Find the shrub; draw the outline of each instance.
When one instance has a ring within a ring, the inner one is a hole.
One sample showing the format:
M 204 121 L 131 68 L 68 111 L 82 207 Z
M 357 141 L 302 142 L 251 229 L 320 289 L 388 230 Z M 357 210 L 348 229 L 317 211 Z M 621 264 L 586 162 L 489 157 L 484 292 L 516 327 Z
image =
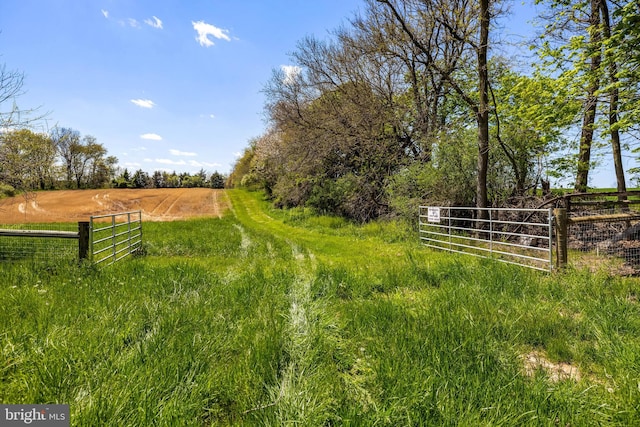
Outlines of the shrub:
M 0 183 L 0 199 L 7 197 L 14 197 L 16 193 L 16 192 L 15 188 L 10 185 L 2 183 Z

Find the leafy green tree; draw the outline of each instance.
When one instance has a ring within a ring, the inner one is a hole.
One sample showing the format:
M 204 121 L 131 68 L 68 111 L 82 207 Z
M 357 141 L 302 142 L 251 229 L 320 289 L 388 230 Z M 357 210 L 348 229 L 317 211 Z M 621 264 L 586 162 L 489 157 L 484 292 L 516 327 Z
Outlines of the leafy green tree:
M 119 174 L 121 175 L 116 176 L 113 181 L 113 186 L 116 188 L 130 188 L 133 186 L 132 182 L 132 178 L 127 168 L 126 168 Z
M 151 178 L 152 182 L 152 187 L 155 188 L 164 188 L 166 184 L 164 178 L 163 174 L 161 171 L 155 170 L 157 171 L 154 171 Z
M 131 183 L 134 188 L 142 189 L 150 187 L 152 181 L 148 174 L 144 170 L 138 169 L 134 174 L 131 180 Z
M 74 172 L 73 166 L 75 157 L 80 146 L 80 133 L 70 128 L 64 128 L 56 127 L 51 131 L 50 136 L 56 147 L 57 153 L 61 159 L 66 179 L 66 185 L 69 189 L 72 187 Z
M 21 129 L 15 131 L 0 133 L 0 180 L 17 188 L 25 190 L 45 189 L 53 187 L 53 172 L 55 160 L 55 149 L 51 140 L 47 135 L 36 133 L 27 129 Z
M 498 10 L 491 8 L 499 2 L 492 0 L 481 0 L 477 2 L 455 1 L 440 1 L 426 2 L 418 0 L 376 0 L 389 9 L 413 46 L 420 52 L 421 61 L 446 79 L 447 83 L 465 103 L 475 117 L 477 128 L 477 165 L 476 206 L 483 208 L 488 206 L 487 179 L 489 168 L 489 80 L 488 63 L 489 33 L 492 16 L 496 16 Z M 435 28 L 456 42 L 455 48 L 467 53 L 462 57 L 467 60 L 456 63 L 453 68 L 443 69 L 438 61 L 433 59 L 440 46 L 432 44 L 428 32 L 426 38 L 422 37 L 424 28 Z M 469 71 L 473 62 L 475 69 L 475 77 L 477 84 L 475 93 L 470 93 L 456 77 L 456 71 L 465 65 Z M 481 211 L 481 220 L 486 211 Z
M 214 171 L 209 178 L 209 186 L 214 189 L 223 189 L 225 186 L 225 180 L 226 180 L 225 176 L 217 171 Z
M 226 186 L 230 188 L 238 188 L 243 186 L 243 181 L 251 172 L 251 163 L 254 155 L 255 143 L 255 139 L 252 139 L 249 143 L 249 147 L 245 148 L 241 156 L 236 161 L 232 171 L 227 180 Z
M 115 176 L 118 159 L 114 156 L 107 156 L 105 159 L 104 157 L 96 158 L 91 164 L 91 171 L 88 184 L 90 188 L 101 188 L 107 186 L 112 181 Z
M 527 190 L 535 189 L 550 172 L 546 166 L 549 162 L 549 158 L 569 145 L 564 135 L 573 123 L 580 109 L 580 103 L 572 99 L 564 81 L 535 73 L 531 76 L 522 75 L 510 70 L 505 64 L 496 59 L 492 67 L 494 78 L 491 90 L 491 96 L 494 105 L 492 119 L 492 134 L 497 143 L 491 151 L 492 163 L 492 176 L 488 179 L 496 200 L 523 196 Z
M 163 174 L 165 178 L 164 180 L 167 188 L 179 188 L 180 186 L 180 179 L 178 175 L 177 175 L 175 171 L 171 173 L 164 172 Z
M 431 205 L 450 206 L 473 206 L 475 201 L 475 136 L 475 131 L 471 128 L 449 134 L 444 132 L 439 136 L 440 143 L 434 146 L 432 162 L 415 162 L 388 178 L 387 191 L 390 205 L 394 212 L 411 222 L 415 222 L 418 207 L 426 201 Z
M 635 46 L 626 45 L 627 41 L 634 40 L 638 31 L 627 24 L 633 21 L 638 7 L 636 2 L 628 1 L 591 0 L 582 2 L 569 2 L 554 0 L 539 0 L 535 3 L 548 6 L 547 22 L 543 45 L 539 51 L 544 59 L 545 71 L 551 75 L 562 75 L 574 91 L 574 96 L 583 101 L 583 109 L 577 159 L 575 186 L 576 191 L 586 191 L 593 160 L 592 152 L 599 136 L 608 137 L 615 168 L 618 191 L 626 190 L 625 177 L 622 159 L 624 132 L 630 130 L 633 116 L 637 108 L 638 80 L 632 77 Z

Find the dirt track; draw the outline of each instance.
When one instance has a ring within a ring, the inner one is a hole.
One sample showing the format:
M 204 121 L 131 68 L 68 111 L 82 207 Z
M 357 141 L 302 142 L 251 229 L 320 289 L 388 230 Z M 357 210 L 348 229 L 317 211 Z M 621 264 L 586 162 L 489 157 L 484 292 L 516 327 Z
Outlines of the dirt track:
M 0 223 L 67 222 L 88 220 L 90 216 L 141 210 L 143 221 L 168 221 L 199 217 L 220 217 L 229 206 L 228 198 L 224 191 L 200 188 L 190 189 L 115 189 L 93 190 L 71 190 L 36 192 L 0 200 Z

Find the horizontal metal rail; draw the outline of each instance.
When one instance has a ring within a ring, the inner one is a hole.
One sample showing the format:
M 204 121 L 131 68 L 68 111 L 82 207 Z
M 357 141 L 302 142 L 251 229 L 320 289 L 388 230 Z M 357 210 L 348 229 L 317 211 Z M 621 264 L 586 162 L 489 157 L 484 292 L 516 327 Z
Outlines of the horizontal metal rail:
M 51 238 L 78 239 L 79 237 L 79 232 L 66 231 L 48 230 L 22 230 L 0 229 L 0 236 L 17 237 Z
M 569 224 L 585 223 L 598 222 L 610 222 L 631 221 L 635 221 L 640 220 L 640 214 L 636 213 L 620 213 L 618 214 L 592 215 L 585 216 L 579 217 L 574 217 L 566 218 Z
M 115 216 L 136 215 L 141 215 L 141 211 L 126 211 L 128 212 L 123 212 L 114 214 L 110 214 L 100 215 L 91 216 L 92 219 L 111 218 Z M 137 220 L 140 221 L 140 219 Z
M 98 233 L 104 231 L 110 230 L 115 227 L 116 228 L 120 227 L 121 226 L 127 226 L 130 224 L 137 223 L 141 224 L 141 222 L 137 221 L 133 221 L 130 223 L 118 223 L 114 225 L 110 225 L 106 227 L 98 228 L 93 230 L 93 232 Z

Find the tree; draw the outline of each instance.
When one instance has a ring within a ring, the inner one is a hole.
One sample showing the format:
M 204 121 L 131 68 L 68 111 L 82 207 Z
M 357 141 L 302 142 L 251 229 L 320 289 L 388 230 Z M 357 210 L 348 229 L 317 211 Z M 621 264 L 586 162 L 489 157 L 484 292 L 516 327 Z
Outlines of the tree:
M 280 70 L 275 72 L 265 91 L 268 98 L 267 110 L 272 126 L 266 134 L 255 140 L 254 160 L 251 164 L 251 182 L 262 186 L 273 195 L 277 202 L 285 206 L 307 204 L 325 212 L 341 214 L 360 220 L 372 218 L 385 212 L 387 208 L 384 186 L 386 176 L 401 167 L 409 153 L 418 154 L 417 146 L 398 110 L 398 101 L 404 88 L 400 63 L 374 51 L 360 33 L 342 29 L 336 32 L 337 42 L 326 42 L 308 37 L 299 42 L 297 51 L 292 54 L 297 72 L 287 74 Z
M 205 185 L 207 181 L 207 175 L 205 170 L 204 169 L 200 169 L 197 173 L 191 176 L 191 177 L 190 187 L 200 188 L 205 186 Z
M 92 188 L 100 188 L 106 186 L 114 179 L 118 160 L 115 156 L 107 156 L 106 158 L 102 157 L 96 159 L 92 162 L 91 173 L 89 180 L 89 186 Z
M 102 187 L 114 178 L 117 159 L 112 156 L 107 156 L 107 150 L 103 145 L 97 142 L 96 138 L 90 135 L 81 136 L 79 132 L 69 128 L 62 128 L 56 127 L 51 131 L 50 135 L 62 163 L 67 188 Z
M 255 139 L 252 139 L 249 143 L 249 147 L 245 148 L 242 155 L 235 162 L 233 169 L 226 182 L 226 186 L 230 188 L 240 188 L 243 184 L 243 180 L 251 173 L 251 163 L 254 155 L 255 143 Z
M 155 188 L 164 188 L 166 184 L 164 178 L 163 172 L 155 170 L 151 177 L 152 181 L 152 186 Z
M 214 171 L 209 178 L 209 184 L 211 188 L 216 189 L 223 189 L 225 186 L 225 176 L 217 171 Z
M 35 116 L 31 115 L 38 109 L 22 109 L 17 105 L 16 101 L 19 96 L 23 94 L 24 74 L 16 70 L 11 70 L 7 69 L 6 64 L 0 64 L 0 130 L 9 130 L 27 127 L 38 120 L 42 119 L 45 115 Z
M 80 133 L 70 128 L 62 128 L 56 127 L 51 131 L 50 136 L 56 147 L 57 152 L 61 159 L 63 164 L 63 168 L 65 172 L 66 184 L 67 188 L 71 188 L 74 180 L 74 161 L 78 154 L 78 150 L 80 146 Z
M 420 52 L 422 61 L 444 79 L 474 114 L 477 126 L 477 169 L 476 206 L 483 208 L 488 207 L 487 182 L 489 151 L 489 108 L 488 87 L 489 83 L 488 64 L 489 34 L 491 15 L 490 6 L 496 2 L 488 0 L 480 0 L 478 4 L 461 0 L 428 2 L 415 0 L 396 1 L 392 0 L 375 0 L 389 9 L 409 40 Z M 474 56 L 477 84 L 475 93 L 470 93 L 457 78 L 457 73 L 464 64 L 464 60 L 454 63 L 451 67 L 443 68 L 439 62 L 434 60 L 435 53 L 438 52 L 439 46 L 430 43 L 429 32 L 425 33 L 421 30 L 425 28 L 435 28 L 457 42 L 453 47 L 461 52 L 467 52 L 467 56 L 460 58 L 469 60 Z M 485 217 L 486 211 L 480 211 L 480 218 Z
M 21 129 L 0 134 L 0 180 L 22 190 L 46 189 L 53 187 L 53 170 L 55 159 L 55 149 L 51 140 L 47 135 L 36 133 L 27 129 Z
M 82 174 L 84 178 L 84 182 L 78 183 L 91 187 L 97 187 L 102 185 L 101 173 L 108 171 L 108 161 L 105 157 L 107 153 L 106 148 L 101 144 L 97 142 L 96 138 L 90 135 L 85 135 L 83 139 L 84 146 L 82 151 L 84 167 L 84 171 Z
M 16 120 L 16 116 L 18 113 L 15 103 L 15 98 L 21 94 L 24 81 L 24 77 L 23 74 L 17 71 L 7 70 L 5 63 L 0 66 L 0 107 L 3 107 L 0 111 L 0 128 L 9 129 L 15 125 Z M 9 101 L 13 101 L 11 108 L 6 112 L 4 105 Z
M 591 0 L 584 2 L 566 2 L 554 0 L 536 2 L 546 4 L 550 11 L 544 38 L 545 42 L 540 50 L 543 57 L 547 59 L 546 70 L 551 74 L 563 73 L 574 88 L 576 95 L 583 98 L 583 109 L 575 185 L 576 191 L 586 191 L 592 163 L 592 149 L 600 131 L 600 135 L 609 137 L 615 169 L 618 191 L 625 191 L 626 187 L 622 156 L 623 149 L 621 132 L 630 129 L 637 103 L 638 88 L 637 79 L 626 80 L 633 74 L 633 57 L 636 45 L 627 45 L 624 41 L 633 40 L 637 31 L 626 25 L 638 11 L 637 3 L 627 1 L 613 2 L 606 0 Z M 600 115 L 604 116 L 605 120 L 597 120 Z
M 147 188 L 149 187 L 152 181 L 148 174 L 139 168 L 134 174 L 131 180 L 132 187 L 140 189 Z
M 498 142 L 491 151 L 493 177 L 489 180 L 496 198 L 500 192 L 507 198 L 524 196 L 527 190 L 536 188 L 543 178 L 543 172 L 549 175 L 549 170 L 543 170 L 549 156 L 569 145 L 564 135 L 573 122 L 580 109 L 579 103 L 571 99 L 570 94 L 563 80 L 542 75 L 535 73 L 531 76 L 522 75 L 510 70 L 508 66 L 498 58 L 494 58 L 491 68 L 493 77 L 491 85 L 491 97 L 494 105 L 491 123 L 493 138 Z M 503 170 L 502 163 L 506 163 L 506 170 L 503 177 L 494 176 Z M 499 181 L 505 183 L 504 189 L 500 189 Z

